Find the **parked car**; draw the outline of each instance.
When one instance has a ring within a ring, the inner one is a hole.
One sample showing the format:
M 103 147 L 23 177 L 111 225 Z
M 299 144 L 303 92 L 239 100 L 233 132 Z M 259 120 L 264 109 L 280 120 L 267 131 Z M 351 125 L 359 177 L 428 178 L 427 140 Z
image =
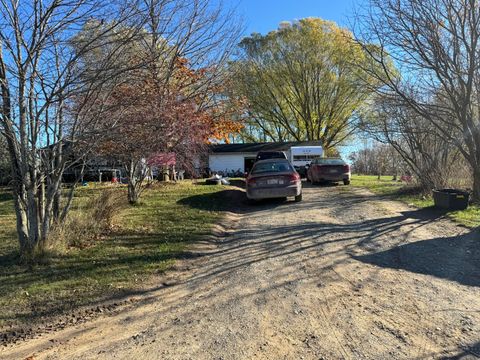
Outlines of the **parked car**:
M 256 161 L 271 159 L 287 159 L 287 157 L 285 153 L 281 151 L 261 151 L 259 152 L 258 152 L 256 157 Z
M 349 185 L 351 177 L 350 166 L 343 160 L 339 158 L 318 158 L 313 160 L 307 171 L 307 180 L 312 182 L 312 184 L 320 182 L 342 182 L 343 180 L 344 185 Z
M 290 160 L 292 164 L 298 173 L 304 178 L 306 177 L 306 172 L 311 163 L 314 159 L 322 157 L 324 152 L 322 146 L 292 146 L 290 149 Z
M 302 184 L 300 175 L 295 170 L 288 160 L 284 159 L 269 159 L 267 160 L 261 160 L 255 163 L 246 180 L 246 196 L 251 201 L 272 198 L 278 198 L 293 197 L 297 203 L 302 200 Z

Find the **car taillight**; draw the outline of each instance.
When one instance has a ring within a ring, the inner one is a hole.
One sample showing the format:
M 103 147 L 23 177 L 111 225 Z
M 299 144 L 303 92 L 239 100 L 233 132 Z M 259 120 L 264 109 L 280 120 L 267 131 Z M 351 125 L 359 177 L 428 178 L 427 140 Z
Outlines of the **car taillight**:
M 288 178 L 289 182 L 292 183 L 300 181 L 300 179 L 301 179 L 299 174 L 297 173 L 295 173 L 288 176 Z
M 247 178 L 246 183 L 247 181 L 247 185 L 252 186 L 256 185 L 256 181 L 255 178 Z
M 348 165 L 343 165 L 343 171 L 345 172 L 349 172 L 350 170 L 350 166 Z

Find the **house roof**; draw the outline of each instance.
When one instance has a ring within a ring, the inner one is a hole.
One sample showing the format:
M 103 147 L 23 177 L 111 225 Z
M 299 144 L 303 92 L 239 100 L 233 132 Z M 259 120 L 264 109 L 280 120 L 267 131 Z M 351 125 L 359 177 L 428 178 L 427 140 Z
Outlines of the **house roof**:
M 322 145 L 320 141 L 306 141 L 304 142 L 276 142 L 254 143 L 247 143 L 225 144 L 218 144 L 209 146 L 212 153 L 256 153 L 260 151 L 288 151 L 291 147 L 298 146 L 320 146 Z

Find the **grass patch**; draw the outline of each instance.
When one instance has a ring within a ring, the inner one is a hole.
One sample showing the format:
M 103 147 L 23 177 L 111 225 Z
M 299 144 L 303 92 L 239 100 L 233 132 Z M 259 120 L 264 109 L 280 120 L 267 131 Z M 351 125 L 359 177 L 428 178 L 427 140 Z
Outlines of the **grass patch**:
M 352 175 L 351 182 L 351 186 L 365 188 L 378 195 L 384 196 L 394 200 L 402 201 L 408 204 L 411 204 L 419 208 L 423 208 L 432 207 L 434 204 L 432 197 L 418 194 L 413 187 L 397 181 L 392 181 L 392 176 L 382 176 L 379 180 L 377 176 L 361 175 Z M 470 205 L 468 209 L 459 211 L 450 211 L 447 215 L 454 220 L 468 227 L 476 227 L 480 226 L 480 206 L 476 205 Z
M 140 205 L 134 206 L 120 207 L 114 219 L 114 228 L 111 232 L 84 248 L 72 247 L 52 253 L 47 264 L 38 264 L 31 269 L 18 264 L 18 258 L 13 201 L 6 190 L 0 190 L 0 309 L 0 327 L 14 323 L 30 322 L 71 310 L 80 306 L 91 305 L 120 296 L 137 288 L 151 275 L 165 271 L 180 257 L 190 242 L 197 240 L 210 231 L 212 226 L 222 215 L 217 202 L 222 199 L 213 195 L 227 188 L 222 186 L 202 186 L 186 181 L 177 184 L 159 185 L 145 191 Z M 73 213 L 82 211 L 83 205 L 91 198 L 97 195 L 101 187 L 91 186 L 79 189 L 75 196 Z M 185 199 L 205 195 L 212 201 L 200 207 L 189 206 Z M 122 188 L 118 188 L 119 193 L 126 190 Z

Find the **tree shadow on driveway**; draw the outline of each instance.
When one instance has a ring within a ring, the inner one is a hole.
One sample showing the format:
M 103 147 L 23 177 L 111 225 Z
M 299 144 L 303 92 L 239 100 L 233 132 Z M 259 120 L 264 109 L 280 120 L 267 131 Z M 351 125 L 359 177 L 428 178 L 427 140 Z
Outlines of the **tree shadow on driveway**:
M 224 240 L 223 245 L 228 247 L 221 250 L 224 256 L 229 255 L 229 266 L 225 271 L 268 258 L 280 256 L 291 256 L 297 253 L 320 250 L 333 241 L 344 243 L 342 250 L 347 256 L 359 261 L 385 268 L 400 269 L 445 279 L 469 286 L 480 286 L 480 235 L 478 229 L 455 236 L 450 236 L 455 225 L 446 219 L 444 223 L 445 212 L 430 208 L 394 213 L 390 216 L 370 219 L 354 219 L 346 223 L 312 222 L 307 217 L 303 223 L 292 225 L 278 225 L 274 227 L 265 227 L 251 231 L 247 229 L 239 229 L 236 236 Z M 274 209 L 278 213 L 290 214 L 299 210 L 310 209 L 321 212 L 334 206 L 332 215 L 346 213 L 373 199 L 351 192 L 342 192 L 338 195 L 341 199 L 334 204 L 321 197 L 311 197 L 302 203 L 295 203 L 275 200 L 262 202 L 254 206 L 246 204 L 244 190 L 235 188 L 220 191 L 213 194 L 193 196 L 180 201 L 185 205 L 206 209 L 215 198 L 222 199 L 219 210 L 245 214 L 253 214 L 264 211 L 267 220 L 269 215 L 268 211 Z M 445 237 L 433 237 L 425 240 L 417 241 L 411 235 L 416 230 L 434 224 L 437 229 L 444 224 L 449 224 Z M 326 240 L 330 234 L 338 234 L 335 240 Z M 386 238 L 391 239 L 387 245 Z M 239 243 L 238 239 L 246 240 Z
M 435 208 L 434 206 L 427 207 L 408 211 L 404 211 L 400 213 L 407 218 L 420 220 L 427 221 L 432 221 L 444 218 L 446 219 L 449 211 L 442 209 Z
M 468 346 L 464 346 L 460 347 L 459 352 L 457 355 L 447 357 L 443 357 L 442 359 L 447 360 L 471 360 L 480 358 L 480 342 L 478 342 Z
M 284 199 L 270 199 L 258 201 L 253 205 L 248 203 L 244 190 L 239 187 L 232 187 L 217 192 L 191 196 L 178 201 L 179 204 L 202 210 L 212 211 L 227 211 L 242 214 L 269 209 L 289 204 L 292 201 L 287 201 Z
M 414 242 L 398 246 L 385 251 L 359 256 L 353 256 L 354 259 L 367 263 L 386 268 L 401 269 L 411 272 L 433 276 L 457 282 L 464 285 L 480 287 L 480 237 L 477 231 L 463 235 L 450 237 L 437 238 Z

